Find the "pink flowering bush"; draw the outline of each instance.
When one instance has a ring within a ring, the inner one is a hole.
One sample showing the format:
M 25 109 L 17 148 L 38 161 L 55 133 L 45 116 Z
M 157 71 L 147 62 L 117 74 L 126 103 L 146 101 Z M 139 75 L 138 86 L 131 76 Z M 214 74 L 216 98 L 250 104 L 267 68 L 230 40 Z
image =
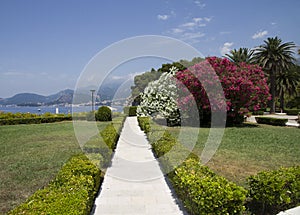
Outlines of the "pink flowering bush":
M 260 67 L 256 65 L 252 65 L 244 63 L 237 65 L 225 58 L 209 57 L 206 60 L 187 69 L 176 73 L 176 79 L 186 87 L 181 87 L 181 95 L 178 102 L 181 109 L 188 111 L 190 107 L 189 104 L 193 104 L 192 99 L 196 102 L 200 114 L 210 117 L 211 111 L 217 112 L 226 108 L 227 112 L 227 121 L 232 119 L 232 123 L 240 123 L 243 115 L 251 110 L 257 110 L 266 107 L 267 102 L 270 98 L 269 90 L 264 73 Z M 216 90 L 216 84 L 217 82 L 222 84 L 223 92 Z

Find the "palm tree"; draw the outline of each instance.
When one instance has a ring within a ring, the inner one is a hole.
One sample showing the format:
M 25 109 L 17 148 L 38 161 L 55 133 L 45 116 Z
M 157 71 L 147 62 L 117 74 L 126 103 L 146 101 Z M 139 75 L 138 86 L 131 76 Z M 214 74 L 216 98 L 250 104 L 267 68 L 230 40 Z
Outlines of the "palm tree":
M 239 48 L 238 50 L 236 49 L 231 50 L 230 53 L 231 54 L 225 54 L 226 58 L 227 58 L 233 62 L 237 64 L 242 62 L 251 63 L 252 63 L 252 60 L 253 50 L 251 50 L 247 48 Z
M 270 102 L 271 102 L 270 112 L 273 113 L 275 112 L 275 107 L 276 85 L 276 74 L 285 70 L 288 70 L 293 63 L 294 59 L 293 54 L 294 54 L 293 50 L 295 47 L 295 43 L 291 42 L 282 43 L 282 40 L 277 37 L 272 38 L 268 38 L 264 42 L 264 44 L 256 48 L 253 57 L 256 63 L 260 64 L 266 72 L 270 73 L 270 92 L 272 97 Z
M 297 89 L 300 83 L 300 79 L 299 66 L 295 65 L 288 70 L 280 72 L 278 74 L 276 78 L 276 89 L 277 93 L 280 98 L 280 106 L 281 110 L 284 110 L 284 105 L 285 105 L 284 101 L 285 93 L 286 93 L 290 96 L 296 95 L 297 93 Z

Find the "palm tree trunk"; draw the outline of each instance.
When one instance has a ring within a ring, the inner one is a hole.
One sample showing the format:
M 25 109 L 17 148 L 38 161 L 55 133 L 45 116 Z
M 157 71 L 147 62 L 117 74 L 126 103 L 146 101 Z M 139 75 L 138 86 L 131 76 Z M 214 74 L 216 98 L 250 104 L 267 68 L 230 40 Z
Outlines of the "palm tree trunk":
M 284 109 L 284 92 L 282 92 L 280 96 L 280 108 L 282 111 L 283 113 Z
M 272 69 L 270 73 L 270 88 L 271 98 L 272 96 L 271 100 L 271 104 L 270 111 L 271 115 L 273 113 L 275 113 L 275 99 L 276 93 L 275 88 L 276 82 L 275 71 Z

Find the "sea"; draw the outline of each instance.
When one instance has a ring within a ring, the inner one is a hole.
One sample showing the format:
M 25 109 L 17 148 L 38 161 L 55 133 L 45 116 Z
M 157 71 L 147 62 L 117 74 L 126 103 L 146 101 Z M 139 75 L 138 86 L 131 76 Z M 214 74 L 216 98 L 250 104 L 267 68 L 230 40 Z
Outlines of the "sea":
M 22 113 L 26 113 L 43 114 L 48 112 L 54 114 L 58 112 L 64 114 L 80 112 L 88 112 L 92 110 L 92 106 L 79 106 L 71 107 L 57 106 L 59 107 L 51 106 L 40 106 L 36 107 L 26 106 L 0 106 L 0 111 L 7 112 L 15 113 L 19 112 Z M 112 106 L 112 111 L 115 112 L 122 112 L 123 110 L 123 106 Z M 101 106 L 95 106 L 95 110 L 96 110 Z

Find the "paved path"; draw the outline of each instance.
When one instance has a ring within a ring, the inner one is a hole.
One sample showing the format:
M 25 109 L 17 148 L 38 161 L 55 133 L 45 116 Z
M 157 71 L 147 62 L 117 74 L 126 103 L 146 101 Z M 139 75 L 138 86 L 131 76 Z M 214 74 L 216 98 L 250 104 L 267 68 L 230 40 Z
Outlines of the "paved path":
M 101 188 L 99 195 L 96 199 L 93 214 L 98 215 L 112 215 L 116 214 L 129 215 L 151 215 L 161 214 L 176 215 L 187 214 L 181 210 L 176 199 L 173 195 L 160 169 L 159 164 L 154 157 L 149 144 L 145 135 L 139 128 L 136 117 L 128 117 L 125 121 L 112 162 L 112 166 L 107 169 Z

